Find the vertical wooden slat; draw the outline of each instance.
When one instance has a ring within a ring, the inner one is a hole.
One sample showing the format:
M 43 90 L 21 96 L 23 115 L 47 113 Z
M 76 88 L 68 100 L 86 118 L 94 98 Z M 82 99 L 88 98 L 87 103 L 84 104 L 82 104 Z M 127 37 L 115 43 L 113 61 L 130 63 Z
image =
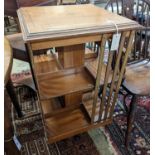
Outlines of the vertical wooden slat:
M 139 0 L 137 0 L 137 4 L 136 15 L 136 21 L 138 21 L 139 15 L 138 17 L 139 7 Z
M 150 14 L 149 16 L 150 12 L 150 6 L 148 4 L 147 11 L 147 20 L 146 27 L 149 27 L 150 25 Z
M 112 12 L 114 12 L 113 5 L 112 1 L 111 4 Z
M 114 85 L 116 77 L 118 70 L 119 64 L 122 54 L 124 46 L 124 44 L 127 32 L 123 32 L 120 43 L 119 51 L 116 62 L 114 70 L 111 84 L 110 91 L 107 104 L 105 111 L 104 118 L 105 120 L 107 117 L 107 115 L 110 104 L 112 94 L 114 87 Z
M 112 118 L 113 113 L 116 101 L 118 96 L 118 92 L 122 81 L 122 77 L 123 77 L 127 61 L 130 51 L 131 52 L 133 40 L 134 38 L 135 31 L 134 30 L 132 31 L 131 32 L 129 40 L 127 49 L 125 55 L 122 66 L 121 71 L 119 77 L 118 83 L 117 84 L 115 93 L 114 97 L 110 111 L 110 118 Z M 108 110 L 109 112 L 109 109 Z
M 142 55 L 141 46 L 142 48 L 142 31 L 140 31 L 140 36 L 139 45 L 139 49 L 138 53 L 139 51 L 138 55 L 138 59 L 140 59 Z
M 119 13 L 119 9 L 118 0 L 116 0 L 117 13 L 118 15 Z
M 141 20 L 140 24 L 143 25 L 144 25 L 144 16 L 143 18 L 145 10 L 144 3 L 145 5 L 145 3 L 143 0 L 142 2 L 141 15 Z
M 104 83 L 103 88 L 104 86 L 102 93 L 102 97 L 100 106 L 99 115 L 98 121 L 101 121 L 102 117 L 102 115 L 104 108 L 104 101 L 106 94 L 107 87 L 108 83 L 109 75 L 111 67 L 112 60 L 113 56 L 113 52 L 115 51 L 110 51 L 109 49 L 108 63 L 106 69 Z
M 150 35 L 148 33 L 150 32 L 150 28 L 146 28 L 145 41 L 145 46 L 146 58 L 149 58 L 149 52 L 148 47 L 149 49 L 149 44 L 150 38 L 148 37 L 151 37 L 147 35 Z
M 146 42 L 147 44 L 147 29 L 145 29 L 145 37 L 144 42 L 144 46 L 143 50 L 144 48 L 143 54 L 144 52 L 144 59 L 146 59 L 147 55 L 146 56 L 147 50 L 146 46 L 147 48 Z
M 98 95 L 98 91 L 100 83 L 101 73 L 104 56 L 104 53 L 105 45 L 107 37 L 108 36 L 104 35 L 102 37 L 100 49 L 99 59 L 97 73 L 96 80 L 95 89 L 93 101 L 93 105 L 91 119 L 91 123 L 94 123 L 95 112 L 96 110 L 96 106 Z
M 134 62 L 136 60 L 136 56 L 137 46 L 137 32 L 136 30 L 135 36 L 134 49 L 133 53 L 134 55 Z
M 122 10 L 121 8 L 122 12 L 121 12 L 124 17 L 125 12 L 124 11 L 124 2 L 125 1 L 121 0 L 122 4 Z

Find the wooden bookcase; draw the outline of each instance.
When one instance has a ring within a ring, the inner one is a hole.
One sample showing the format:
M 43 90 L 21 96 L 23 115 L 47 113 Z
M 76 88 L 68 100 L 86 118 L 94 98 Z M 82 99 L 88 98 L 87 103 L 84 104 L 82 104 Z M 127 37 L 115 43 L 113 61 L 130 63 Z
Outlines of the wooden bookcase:
M 104 90 L 107 86 L 106 81 L 109 69 L 105 69 L 104 73 L 101 74 L 104 52 L 104 46 L 108 38 L 113 36 L 111 35 L 117 31 L 113 23 L 117 24 L 118 28 L 122 34 L 122 38 L 125 38 L 128 34 L 130 46 L 127 48 L 125 58 L 128 56 L 133 38 L 133 30 L 141 27 L 135 22 L 120 16 L 108 12 L 102 9 L 89 4 L 88 5 L 61 6 L 21 8 L 18 11 L 18 15 L 23 35 L 23 38 L 26 44 L 31 66 L 33 76 L 36 86 L 41 107 L 45 131 L 48 142 L 51 143 L 74 135 L 102 125 L 106 125 L 112 122 L 112 117 L 108 117 L 99 121 L 96 118 L 98 117 L 102 102 L 97 96 L 101 75 L 106 73 L 103 79 L 102 84 L 104 83 Z M 85 58 L 88 58 L 92 56 L 85 57 L 85 42 L 97 42 L 101 45 L 97 65 L 95 69 L 95 75 L 90 71 L 91 63 L 90 61 L 85 67 Z M 54 48 L 56 49 L 56 53 L 52 52 L 49 54 L 40 54 L 36 55 L 37 51 Z M 119 83 L 117 86 L 117 91 L 125 69 L 126 60 L 124 60 L 123 67 L 120 74 Z M 112 51 L 109 55 L 108 63 L 111 64 Z M 90 97 L 85 97 L 90 93 Z M 113 100 L 117 100 L 115 96 Z M 118 67 L 116 64 L 116 71 Z M 125 33 L 125 31 L 129 32 Z

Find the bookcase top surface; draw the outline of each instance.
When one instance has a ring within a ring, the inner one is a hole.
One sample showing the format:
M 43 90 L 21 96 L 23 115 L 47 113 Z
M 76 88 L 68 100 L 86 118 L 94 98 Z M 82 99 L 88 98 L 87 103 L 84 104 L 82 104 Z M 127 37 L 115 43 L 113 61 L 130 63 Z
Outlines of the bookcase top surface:
M 82 5 L 77 5 L 53 6 L 31 7 L 25 7 L 21 8 L 17 11 L 22 31 L 23 35 L 23 39 L 26 41 L 30 41 L 39 39 L 56 38 L 68 36 L 81 35 L 86 34 L 107 32 L 116 31 L 116 24 L 118 28 L 122 30 L 126 29 L 137 28 L 140 26 L 136 22 L 121 16 L 108 12 L 108 11 L 98 7 L 91 4 L 86 4 Z

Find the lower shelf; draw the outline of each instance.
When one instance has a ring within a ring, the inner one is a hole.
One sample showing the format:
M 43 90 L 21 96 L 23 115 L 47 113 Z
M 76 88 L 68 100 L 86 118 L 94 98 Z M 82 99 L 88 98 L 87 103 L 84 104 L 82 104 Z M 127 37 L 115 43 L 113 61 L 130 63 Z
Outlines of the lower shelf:
M 79 107 L 79 108 L 55 115 L 51 117 L 44 120 L 45 122 L 45 127 L 47 135 L 48 143 L 51 143 L 64 139 L 75 135 L 89 130 L 89 129 L 105 125 L 110 124 L 112 120 L 108 119 L 103 122 L 92 124 L 90 122 L 87 118 L 87 117 L 83 111 L 81 107 Z

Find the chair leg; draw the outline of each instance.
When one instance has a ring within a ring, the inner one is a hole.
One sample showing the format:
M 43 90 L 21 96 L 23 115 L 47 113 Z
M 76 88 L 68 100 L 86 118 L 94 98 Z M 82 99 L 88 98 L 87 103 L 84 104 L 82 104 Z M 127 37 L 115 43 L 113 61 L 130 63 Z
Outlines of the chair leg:
M 10 78 L 6 86 L 6 88 L 8 93 L 15 108 L 18 115 L 18 117 L 22 117 L 23 115 L 20 108 L 17 98 L 16 94 L 15 94 L 13 85 L 11 80 Z
M 131 102 L 130 109 L 127 121 L 127 131 L 125 139 L 125 144 L 127 148 L 129 144 L 130 136 L 131 132 L 133 123 L 134 122 L 134 118 L 136 110 L 136 95 L 133 95 Z

